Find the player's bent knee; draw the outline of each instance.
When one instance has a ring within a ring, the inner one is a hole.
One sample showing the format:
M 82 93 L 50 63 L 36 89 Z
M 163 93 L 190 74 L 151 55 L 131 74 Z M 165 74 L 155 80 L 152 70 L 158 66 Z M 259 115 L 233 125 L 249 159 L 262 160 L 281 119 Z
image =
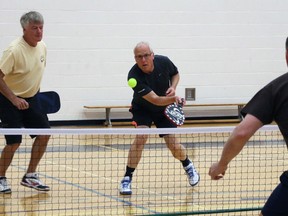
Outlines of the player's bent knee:
M 5 149 L 9 149 L 10 152 L 14 152 L 19 148 L 20 144 L 21 143 L 13 143 L 15 144 L 10 144 L 5 146 Z
M 49 141 L 50 137 L 50 135 L 39 135 L 35 138 L 42 143 L 47 143 Z

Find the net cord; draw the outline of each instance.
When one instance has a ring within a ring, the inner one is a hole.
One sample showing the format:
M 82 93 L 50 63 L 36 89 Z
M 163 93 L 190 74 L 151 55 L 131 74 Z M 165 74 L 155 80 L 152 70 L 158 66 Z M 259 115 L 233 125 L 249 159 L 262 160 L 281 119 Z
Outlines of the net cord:
M 25 134 L 42 135 L 65 134 L 95 134 L 100 135 L 109 134 L 113 135 L 148 134 L 185 134 L 190 133 L 190 134 L 226 132 L 232 132 L 235 126 L 225 126 L 221 127 L 192 127 L 170 128 L 56 128 L 44 129 L 36 128 L 38 129 L 26 128 L 1 128 L 0 134 L 4 135 L 13 135 L 20 134 L 27 135 Z M 265 131 L 279 131 L 278 125 L 266 125 L 259 129 Z

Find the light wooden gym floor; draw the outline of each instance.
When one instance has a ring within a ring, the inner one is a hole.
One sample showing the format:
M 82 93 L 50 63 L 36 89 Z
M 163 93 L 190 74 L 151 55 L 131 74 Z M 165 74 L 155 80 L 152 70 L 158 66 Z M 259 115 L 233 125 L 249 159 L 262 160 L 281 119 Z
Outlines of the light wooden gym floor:
M 51 139 L 46 153 L 39 165 L 40 179 L 52 188 L 50 192 L 40 192 L 21 186 L 20 182 L 29 161 L 31 145 L 31 141 L 28 137 L 20 147 L 7 173 L 7 177 L 11 185 L 12 195 L 0 195 L 0 215 L 115 215 L 149 215 L 170 213 L 201 212 L 204 216 L 216 210 L 220 211 L 217 215 L 259 215 L 259 210 L 254 211 L 232 212 L 237 209 L 256 209 L 261 207 L 272 190 L 278 184 L 278 177 L 287 166 L 286 147 L 275 143 L 269 144 L 264 148 L 261 140 L 257 140 L 253 147 L 248 147 L 232 164 L 224 179 L 217 181 L 212 181 L 207 173 L 211 163 L 216 161 L 222 150 L 221 143 L 227 138 L 228 134 L 222 134 L 220 138 L 211 136 L 208 140 L 205 136 L 181 136 L 181 141 L 186 148 L 189 156 L 193 161 L 201 177 L 200 183 L 192 188 L 189 184 L 180 163 L 174 159 L 159 136 L 151 136 L 145 148 L 141 161 L 134 174 L 132 185 L 133 194 L 129 196 L 119 195 L 119 184 L 124 174 L 130 144 L 133 140 L 134 136 L 92 136 L 76 135 L 55 135 Z M 222 213 L 226 210 L 233 210 L 229 213 Z M 207 140 L 207 144 L 202 142 L 202 138 Z M 267 141 L 263 140 L 265 146 Z M 2 144 L 5 140 L 0 140 Z

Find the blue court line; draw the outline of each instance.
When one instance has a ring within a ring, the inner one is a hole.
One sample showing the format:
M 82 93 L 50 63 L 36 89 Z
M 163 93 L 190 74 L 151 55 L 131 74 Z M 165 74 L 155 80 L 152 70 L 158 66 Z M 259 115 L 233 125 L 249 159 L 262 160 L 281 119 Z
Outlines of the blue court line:
M 161 214 L 161 213 L 150 209 L 145 207 L 141 205 L 138 205 L 128 201 L 126 201 L 123 199 L 118 198 L 114 196 L 108 195 L 105 194 L 93 189 L 82 186 L 78 184 L 74 184 L 74 183 L 62 180 L 58 178 L 56 178 L 52 176 L 47 176 L 49 175 L 39 173 L 39 176 L 43 176 L 43 177 L 51 179 L 54 181 L 75 187 L 82 190 L 90 192 L 99 196 L 105 197 L 115 201 L 123 203 L 127 205 L 127 206 L 131 206 L 140 209 L 145 210 L 150 213 L 157 214 Z M 11 164 L 11 166 L 12 166 L 24 171 L 27 170 L 23 167 L 19 166 L 15 166 Z

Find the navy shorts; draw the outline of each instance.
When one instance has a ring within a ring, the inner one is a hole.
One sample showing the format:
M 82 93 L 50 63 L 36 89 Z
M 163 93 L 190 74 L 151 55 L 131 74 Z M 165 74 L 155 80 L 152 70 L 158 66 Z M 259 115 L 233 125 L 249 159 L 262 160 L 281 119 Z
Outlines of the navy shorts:
M 268 199 L 263 208 L 261 212 L 262 212 L 263 216 L 272 216 L 270 215 L 277 216 L 287 216 L 288 214 L 288 171 L 285 171 L 280 177 L 280 183 L 274 190 Z
M 152 125 L 153 122 L 157 128 L 177 128 L 177 126 L 170 121 L 164 114 L 164 109 L 162 112 L 162 110 L 154 112 L 144 108 L 138 107 L 136 109 L 132 107 L 130 110 L 130 111 L 132 114 L 133 115 L 132 120 L 134 122 L 135 126 L 146 125 L 144 126 L 151 127 Z M 167 134 L 161 134 L 158 136 L 162 137 L 166 135 Z
M 0 94 L 0 115 L 1 123 L 3 128 L 50 128 L 49 120 L 48 119 L 47 114 L 41 112 L 38 104 L 36 101 L 36 97 L 28 98 L 24 99 L 29 103 L 29 109 L 25 110 L 20 110 L 15 107 L 6 97 Z M 5 135 L 6 143 L 7 145 L 11 144 L 20 143 L 22 142 L 22 135 Z M 30 135 L 32 139 L 37 136 L 34 135 Z

